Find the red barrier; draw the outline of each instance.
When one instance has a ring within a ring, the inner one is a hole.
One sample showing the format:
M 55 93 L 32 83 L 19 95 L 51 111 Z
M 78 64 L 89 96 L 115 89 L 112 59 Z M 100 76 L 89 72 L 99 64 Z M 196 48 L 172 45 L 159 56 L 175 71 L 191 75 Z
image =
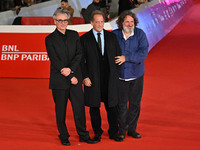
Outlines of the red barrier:
M 21 17 L 21 25 L 54 25 L 54 19 L 51 17 Z M 74 25 L 81 24 L 85 24 L 85 22 L 83 18 L 79 17 L 72 17 L 72 24 Z
M 21 20 L 21 24 L 24 25 L 54 25 L 54 19 L 51 17 L 22 17 Z
M 78 17 L 72 17 L 72 24 L 74 25 L 81 24 L 85 24 L 84 18 Z

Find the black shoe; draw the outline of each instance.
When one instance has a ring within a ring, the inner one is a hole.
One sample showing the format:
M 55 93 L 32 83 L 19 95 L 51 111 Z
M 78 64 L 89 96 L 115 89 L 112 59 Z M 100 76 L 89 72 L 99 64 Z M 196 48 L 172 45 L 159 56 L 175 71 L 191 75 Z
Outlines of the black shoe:
M 133 132 L 128 132 L 127 134 L 128 136 L 132 136 L 134 138 L 141 138 L 141 135 L 135 131 L 131 131 Z
M 123 139 L 125 139 L 125 132 L 120 131 L 119 133 L 119 137 Z
M 81 138 L 78 140 L 81 142 L 85 142 L 89 144 L 94 144 L 98 142 L 98 141 L 93 140 L 90 138 L 85 139 Z
M 66 145 L 67 146 L 71 145 L 70 140 L 69 142 L 68 137 L 64 137 L 63 135 L 58 135 L 61 141 L 62 145 Z
M 114 139 L 114 140 L 119 142 L 123 141 L 123 138 L 122 138 L 117 134 L 113 135 L 110 135 L 109 137 L 110 139 Z
M 93 139 L 95 141 L 100 142 L 101 140 L 101 136 L 97 135 L 95 135 Z

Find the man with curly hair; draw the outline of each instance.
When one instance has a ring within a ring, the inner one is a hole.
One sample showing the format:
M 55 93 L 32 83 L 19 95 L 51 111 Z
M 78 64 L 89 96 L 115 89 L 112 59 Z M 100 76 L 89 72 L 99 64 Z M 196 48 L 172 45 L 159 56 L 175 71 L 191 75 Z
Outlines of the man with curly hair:
M 117 37 L 122 52 L 122 56 L 116 56 L 116 63 L 122 64 L 121 69 L 119 88 L 119 100 L 118 107 L 119 117 L 118 115 L 119 131 L 120 137 L 124 139 L 126 131 L 128 130 L 127 135 L 136 138 L 141 138 L 140 134 L 136 132 L 137 122 L 139 117 L 140 111 L 140 106 L 143 90 L 144 66 L 144 61 L 147 56 L 149 46 L 148 41 L 146 35 L 143 30 L 136 27 L 138 23 L 138 19 L 136 18 L 135 14 L 130 11 L 124 11 L 118 18 L 117 22 L 119 29 L 112 31 Z M 127 104 L 129 101 L 129 108 L 127 108 Z

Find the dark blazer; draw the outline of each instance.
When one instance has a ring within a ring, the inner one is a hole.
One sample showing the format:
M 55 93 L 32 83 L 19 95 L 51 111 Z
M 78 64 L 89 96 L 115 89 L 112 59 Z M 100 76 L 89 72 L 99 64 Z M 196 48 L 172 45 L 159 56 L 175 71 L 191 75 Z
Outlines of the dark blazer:
M 83 52 L 82 55 L 81 67 L 83 76 L 83 79 L 89 77 L 92 83 L 92 87 L 88 87 L 84 86 L 85 104 L 90 107 L 100 107 L 101 98 L 100 83 L 100 70 L 99 59 L 97 43 L 92 30 L 91 30 L 80 37 Z M 108 85 L 108 105 L 109 107 L 113 107 L 117 105 L 118 101 L 118 84 L 119 80 L 120 66 L 115 64 L 115 57 L 121 55 L 121 51 L 117 41 L 116 36 L 112 33 L 105 30 L 104 29 L 105 49 L 106 54 L 107 52 L 109 66 Z
M 48 55 L 51 63 L 50 68 L 50 79 L 49 88 L 52 89 L 67 89 L 70 85 L 71 81 L 70 81 L 73 76 L 75 76 L 78 80 L 80 83 L 82 80 L 81 75 L 80 64 L 82 53 L 79 35 L 76 31 L 68 30 L 67 28 L 66 33 L 66 39 L 65 43 L 64 41 L 58 30 L 56 28 L 56 30 L 45 38 L 45 42 Z M 64 67 L 69 67 L 72 71 L 72 73 L 67 77 L 63 76 L 60 72 L 62 68 L 66 68 Z

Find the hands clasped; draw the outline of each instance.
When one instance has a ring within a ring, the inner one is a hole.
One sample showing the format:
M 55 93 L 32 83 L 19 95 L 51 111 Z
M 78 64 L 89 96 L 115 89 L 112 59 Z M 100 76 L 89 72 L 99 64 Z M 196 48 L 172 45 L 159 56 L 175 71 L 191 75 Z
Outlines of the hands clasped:
M 64 68 L 61 70 L 61 74 L 66 77 L 69 76 L 70 72 L 71 74 L 71 69 L 69 68 Z M 71 80 L 71 84 L 75 85 L 78 84 L 78 79 L 76 77 L 72 77 Z
M 64 68 L 61 70 L 61 74 L 65 76 L 66 77 L 71 73 L 71 69 L 69 68 Z

